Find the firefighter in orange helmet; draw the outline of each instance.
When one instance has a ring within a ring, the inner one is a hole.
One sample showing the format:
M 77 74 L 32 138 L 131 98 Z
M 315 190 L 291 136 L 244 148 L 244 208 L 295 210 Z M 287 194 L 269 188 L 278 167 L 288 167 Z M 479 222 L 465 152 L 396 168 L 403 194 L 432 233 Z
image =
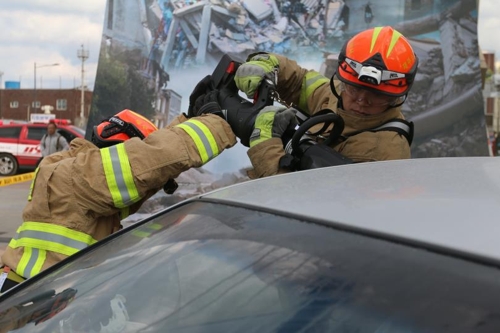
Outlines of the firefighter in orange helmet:
M 253 96 L 263 77 L 277 83 L 277 91 L 281 99 L 288 105 L 296 105 L 305 112 L 311 115 L 328 108 L 343 118 L 345 126 L 340 139 L 331 145 L 335 150 L 355 162 L 362 162 L 410 158 L 410 146 L 413 133 L 412 123 L 405 121 L 401 108 L 414 81 L 418 64 L 418 59 L 407 39 L 400 33 L 389 26 L 377 27 L 360 32 L 347 41 L 340 51 L 336 73 L 331 78 L 327 78 L 315 71 L 302 68 L 294 61 L 278 54 L 262 53 L 251 55 L 248 60 L 239 67 L 235 76 L 235 83 L 249 98 Z M 257 116 L 248 154 L 255 170 L 249 175 L 254 178 L 272 175 L 290 171 L 280 161 L 285 154 L 280 136 L 294 121 L 294 110 L 272 106 L 266 108 Z
M 144 202 L 159 190 L 170 180 L 192 167 L 199 167 L 236 143 L 236 139 L 227 122 L 221 117 L 211 114 L 188 118 L 184 115 L 179 116 L 165 128 L 159 129 L 144 117 L 130 110 L 124 110 L 93 128 L 92 142 L 77 138 L 71 142 L 69 151 L 59 152 L 44 158 L 38 168 L 29 193 L 28 202 L 23 211 L 23 222 L 1 257 L 0 293 L 20 282 L 37 274 L 67 257 L 121 229 L 120 220 L 137 211 Z

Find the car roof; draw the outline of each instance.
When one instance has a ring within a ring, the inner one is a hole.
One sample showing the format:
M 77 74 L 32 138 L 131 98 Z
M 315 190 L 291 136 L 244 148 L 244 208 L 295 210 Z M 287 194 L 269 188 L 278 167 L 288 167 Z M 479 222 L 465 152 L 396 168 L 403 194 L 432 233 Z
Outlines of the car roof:
M 417 244 L 489 261 L 500 262 L 500 222 L 498 216 L 500 209 L 500 157 L 446 157 L 362 163 L 290 173 L 242 183 L 208 193 L 203 198 L 301 216 L 334 226 Z

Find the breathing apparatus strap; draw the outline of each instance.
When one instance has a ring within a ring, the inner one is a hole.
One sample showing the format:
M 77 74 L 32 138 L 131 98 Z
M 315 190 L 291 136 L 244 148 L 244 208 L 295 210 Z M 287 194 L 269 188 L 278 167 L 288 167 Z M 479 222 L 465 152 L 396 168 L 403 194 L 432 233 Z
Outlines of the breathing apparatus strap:
M 394 131 L 401 135 L 407 139 L 409 145 L 411 146 L 413 138 L 414 132 L 414 126 L 413 122 L 402 119 L 393 119 L 377 127 L 370 129 L 361 130 L 350 134 L 346 136 L 344 136 L 345 138 L 349 137 L 365 132 Z

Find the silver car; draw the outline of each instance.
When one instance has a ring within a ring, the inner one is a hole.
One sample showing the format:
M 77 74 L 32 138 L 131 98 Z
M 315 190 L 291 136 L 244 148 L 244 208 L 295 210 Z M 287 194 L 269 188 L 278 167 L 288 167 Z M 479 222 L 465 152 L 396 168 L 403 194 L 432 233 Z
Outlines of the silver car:
M 0 298 L 0 328 L 15 321 L 18 332 L 410 332 L 500 332 L 500 159 L 491 157 L 422 159 L 356 164 L 298 172 L 241 183 L 184 201 L 115 234 L 18 286 Z

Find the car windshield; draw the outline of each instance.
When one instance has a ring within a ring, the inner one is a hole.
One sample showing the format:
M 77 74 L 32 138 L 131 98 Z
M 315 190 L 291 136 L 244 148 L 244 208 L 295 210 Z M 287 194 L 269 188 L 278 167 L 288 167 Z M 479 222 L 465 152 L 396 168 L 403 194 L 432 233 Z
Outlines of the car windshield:
M 169 211 L 98 246 L 76 255 L 76 260 L 68 261 L 5 300 L 0 305 L 0 318 L 13 320 L 24 325 L 15 332 L 322 332 L 497 332 L 500 325 L 500 273 L 497 268 L 384 240 L 361 235 L 310 222 L 253 210 L 205 202 L 193 202 Z

